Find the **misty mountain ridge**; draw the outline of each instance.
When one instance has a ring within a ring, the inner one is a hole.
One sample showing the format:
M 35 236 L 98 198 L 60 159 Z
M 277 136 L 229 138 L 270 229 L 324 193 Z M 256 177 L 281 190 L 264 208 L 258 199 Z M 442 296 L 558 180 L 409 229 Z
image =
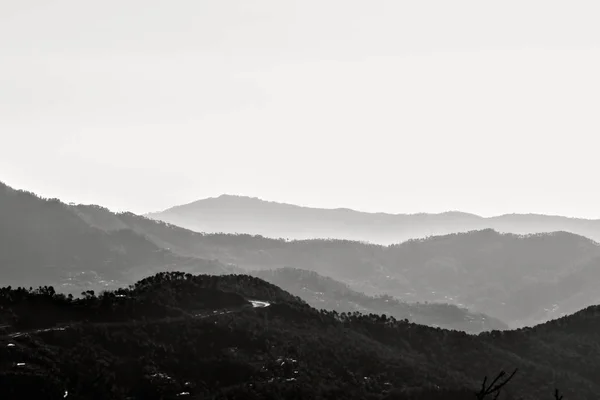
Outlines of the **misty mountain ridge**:
M 113 277 L 122 284 L 158 271 L 173 271 L 145 278 L 131 288 L 85 295 L 80 299 L 71 299 L 47 287 L 32 291 L 5 288 L 0 291 L 3 303 L 0 353 L 7 362 L 0 366 L 0 381 L 14 387 L 14 378 L 35 392 L 42 382 L 61 395 L 65 389 L 89 397 L 113 393 L 152 393 L 156 390 L 177 394 L 191 381 L 206 393 L 225 388 L 245 399 L 250 384 L 271 391 L 279 378 L 283 389 L 296 380 L 306 388 L 329 394 L 328 383 L 355 388 L 343 395 L 382 393 L 385 399 L 414 397 L 387 397 L 391 388 L 429 391 L 432 383 L 442 388 L 466 390 L 457 399 L 479 384 L 482 376 L 517 366 L 523 375 L 506 394 L 518 398 L 539 398 L 559 386 L 570 398 L 592 399 L 599 391 L 598 306 L 587 306 L 600 303 L 600 245 L 589 238 L 565 232 L 526 235 L 504 234 L 488 229 L 411 240 L 387 246 L 345 240 L 319 239 L 289 241 L 245 234 L 204 234 L 130 213 L 117 214 L 98 206 L 70 205 L 0 185 L 0 278 L 44 280 L 80 271 Z M 556 319 L 532 328 L 485 332 L 473 336 L 440 327 L 468 330 L 471 318 L 485 330 L 505 327 L 496 317 L 513 325 Z M 282 357 L 301 361 L 302 368 L 279 374 L 268 360 Z M 439 326 L 435 328 L 395 319 L 408 313 L 409 320 Z M 66 370 L 81 381 L 75 386 L 63 377 Z M 230 274 L 244 269 L 265 279 Z M 453 304 L 406 304 L 418 301 L 439 301 Z M 162 374 L 175 377 L 169 384 L 157 380 Z M 256 300 L 269 307 L 253 309 Z M 188 272 L 221 276 L 191 276 Z M 308 305 L 329 308 L 320 312 Z M 113 379 L 115 367 L 120 380 Z
M 484 217 L 462 211 L 450 211 L 439 213 L 393 214 L 384 212 L 372 213 L 357 211 L 346 208 L 327 209 L 323 208 L 314 208 L 263 200 L 253 197 L 224 194 L 220 196 L 199 200 L 188 204 L 176 206 L 163 211 L 146 214 L 150 218 L 157 219 L 200 232 L 258 234 L 266 237 L 296 239 L 331 238 L 352 240 L 383 244 L 393 244 L 411 239 L 491 228 L 499 232 L 523 234 L 563 231 L 581 235 L 600 242 L 600 220 L 593 220 L 541 214 L 507 214 L 491 217 Z
M 502 234 L 490 229 L 416 239 L 389 246 L 334 239 L 285 240 L 245 234 L 217 234 L 199 233 L 167 223 L 153 222 L 149 219 L 131 214 L 118 214 L 119 221 L 144 234 L 154 242 L 179 254 L 210 259 L 217 259 L 227 265 L 234 265 L 249 271 L 287 267 L 313 271 L 349 285 L 354 290 L 373 296 L 388 294 L 406 302 L 428 302 L 452 304 L 495 317 L 514 326 L 530 325 L 573 312 L 600 301 L 591 283 L 599 280 L 594 275 L 595 267 L 599 264 L 600 249 L 597 243 L 585 237 L 564 232 L 523 235 Z M 101 208 L 85 206 L 77 209 L 84 214 L 110 212 Z M 104 217 L 97 216 L 94 223 L 101 224 Z
M 3 267 L 0 271 L 0 279 L 5 285 L 20 286 L 54 285 L 62 292 L 77 294 L 85 290 L 103 290 L 121 287 L 157 271 L 181 271 L 210 274 L 227 274 L 244 271 L 229 261 L 232 252 L 222 245 L 221 238 L 204 235 L 130 213 L 116 214 L 101 206 L 65 204 L 57 200 L 44 199 L 30 193 L 3 186 L 0 190 L 0 237 L 6 238 L 0 245 L 0 261 Z M 493 329 L 506 329 L 507 325 L 490 317 L 470 313 L 452 306 L 436 305 L 401 305 L 397 304 L 394 314 L 411 321 L 475 332 Z M 327 309 L 339 311 L 357 309 L 349 303 L 358 299 L 364 304 L 369 303 L 368 298 L 357 292 L 352 292 L 353 300 L 347 292 L 346 297 L 323 305 Z M 234 247 L 240 249 L 248 248 L 255 239 L 261 244 L 261 238 L 232 237 Z M 370 312 L 383 313 L 388 305 L 371 301 L 369 307 Z M 313 299 L 313 294 L 306 292 L 299 297 L 309 300 Z M 325 281 L 325 277 L 315 277 L 319 281 Z M 335 287 L 330 278 L 328 285 Z
M 591 239 L 565 232 L 529 235 L 501 234 L 490 229 L 411 240 L 396 245 L 386 246 L 346 240 L 320 239 L 290 241 L 246 234 L 213 234 L 201 233 L 130 213 L 114 213 L 100 206 L 67 205 L 55 200 L 46 200 L 29 193 L 14 190 L 5 186 L 0 193 L 0 219 L 2 231 L 3 282 L 25 282 L 29 285 L 55 283 L 57 278 L 68 279 L 63 284 L 75 288 L 83 282 L 91 288 L 105 281 L 126 285 L 153 272 L 177 269 L 185 272 L 218 274 L 288 267 L 316 272 L 339 281 L 368 296 L 390 295 L 404 302 L 448 303 L 496 318 L 515 327 L 543 322 L 600 302 L 597 287 L 600 283 L 600 246 Z
M 68 291 L 75 290 L 88 284 L 97 287 L 98 284 L 114 287 L 122 282 L 133 281 L 154 271 L 176 268 L 183 270 L 205 271 L 214 274 L 232 272 L 236 270 L 217 262 L 178 255 L 148 240 L 144 234 L 117 224 L 110 230 L 99 229 L 89 223 L 74 211 L 74 207 L 65 204 L 56 199 L 44 199 L 32 193 L 13 189 L 0 182 L 0 251 L 1 279 L 3 283 L 13 285 L 33 286 L 50 283 L 59 286 Z

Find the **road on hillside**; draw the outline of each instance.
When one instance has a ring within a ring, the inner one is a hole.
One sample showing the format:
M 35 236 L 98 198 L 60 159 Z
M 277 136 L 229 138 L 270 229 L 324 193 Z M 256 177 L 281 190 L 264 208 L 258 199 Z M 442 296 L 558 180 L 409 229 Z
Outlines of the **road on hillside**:
M 0 336 L 0 338 L 7 338 L 11 339 L 26 335 L 54 331 L 64 331 L 72 325 L 56 327 L 31 330 L 26 331 L 14 332 L 7 335 Z M 230 310 L 213 311 L 212 313 L 205 313 L 192 315 L 191 318 L 202 319 L 220 315 L 244 311 L 248 307 L 241 307 L 241 308 Z M 256 300 L 249 300 L 253 308 L 264 308 L 272 305 L 268 302 Z M 153 322 L 168 321 L 173 322 L 183 320 L 190 317 L 186 316 L 186 317 L 171 318 L 169 317 L 152 321 Z M 125 321 L 127 322 L 99 323 L 105 326 L 109 326 L 120 325 L 128 323 L 130 321 Z M 3 327 L 10 327 L 8 324 Z

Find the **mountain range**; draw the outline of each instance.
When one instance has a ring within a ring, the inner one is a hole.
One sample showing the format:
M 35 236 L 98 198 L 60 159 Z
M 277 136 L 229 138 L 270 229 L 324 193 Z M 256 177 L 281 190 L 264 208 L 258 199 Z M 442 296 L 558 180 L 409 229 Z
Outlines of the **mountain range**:
M 67 205 L 57 200 L 39 198 L 31 193 L 16 191 L 4 185 L 0 191 L 1 253 L 3 282 L 14 285 L 54 284 L 62 290 L 77 294 L 83 290 L 115 288 L 135 281 L 157 271 L 174 270 L 195 273 L 223 274 L 249 272 L 286 267 L 314 272 L 337 281 L 369 297 L 388 295 L 404 303 L 446 303 L 505 322 L 512 327 L 532 325 L 575 312 L 590 305 L 600 303 L 600 296 L 596 288 L 600 283 L 600 246 L 588 238 L 566 232 L 558 232 L 529 235 L 502 234 L 490 229 L 410 240 L 399 244 L 386 246 L 346 240 L 328 239 L 294 240 L 268 238 L 246 234 L 214 234 L 198 232 L 130 213 L 114 213 L 100 206 L 86 205 Z
M 262 238 L 229 235 L 212 237 L 129 213 L 117 214 L 99 206 L 67 205 L 55 199 L 43 199 L 32 193 L 14 190 L 5 185 L 0 190 L 0 280 L 4 285 L 31 287 L 42 285 L 54 285 L 59 292 L 79 295 L 82 291 L 117 289 L 158 271 L 179 271 L 209 274 L 228 274 L 246 271 L 231 262 L 232 254 L 229 245 L 243 252 L 243 248 L 252 248 L 251 242 L 255 240 L 260 247 Z M 393 300 L 392 304 L 370 298 L 360 293 L 347 290 L 340 299 L 322 304 L 323 308 L 334 310 L 355 310 L 359 302 L 364 309 L 380 313 L 389 312 L 399 317 L 426 324 L 477 332 L 494 329 L 506 329 L 507 325 L 490 317 L 451 305 L 437 304 L 415 304 Z M 336 296 L 345 284 L 313 274 L 312 282 L 307 282 L 308 288 L 322 288 L 324 281 L 331 290 L 327 296 Z M 301 293 L 300 297 L 312 301 L 318 289 Z M 306 271 L 285 271 L 280 276 L 294 280 L 291 274 L 310 273 Z
M 0 389 L 7 398 L 166 398 L 282 398 L 431 399 L 468 399 L 481 383 L 481 378 L 517 368 L 519 373 L 502 392 L 501 399 L 537 399 L 549 396 L 559 387 L 567 398 L 594 399 L 600 391 L 596 370 L 600 369 L 599 326 L 600 245 L 587 237 L 562 231 L 522 235 L 486 229 L 408 240 L 391 246 L 339 239 L 287 240 L 247 234 L 203 233 L 131 213 L 115 213 L 96 205 L 70 205 L 0 184 L 0 280 L 5 287 L 0 289 Z
M 334 209 L 311 208 L 288 204 L 266 201 L 257 198 L 229 195 L 222 195 L 218 197 L 199 200 L 188 204 L 176 206 L 159 212 L 150 213 L 146 216 L 200 232 L 219 233 L 242 233 L 298 240 L 320 238 L 329 238 L 353 240 L 387 245 L 399 243 L 411 239 L 484 229 L 492 229 L 504 233 L 527 234 L 563 231 L 585 236 L 596 241 L 600 241 L 600 220 L 592 220 L 535 214 L 509 214 L 491 217 L 483 217 L 473 214 L 453 211 L 435 214 L 420 213 L 414 214 L 365 213 L 344 208 Z
M 63 290 L 72 291 L 69 286 L 73 286 L 75 291 L 86 287 L 86 281 L 95 287 L 115 287 L 122 281 L 132 282 L 154 272 L 175 269 L 217 274 L 234 272 L 235 270 L 218 262 L 179 255 L 157 245 L 138 232 L 131 229 L 102 230 L 90 225 L 74 208 L 55 199 L 43 199 L 30 192 L 15 190 L 0 183 L 0 279 L 5 285 L 22 286 L 33 286 L 49 284 L 59 285 Z
M 600 301 L 594 284 L 600 280 L 596 271 L 600 271 L 600 246 L 588 238 L 565 232 L 557 232 L 529 235 L 502 234 L 490 229 L 411 240 L 399 244 L 386 246 L 345 240 L 325 239 L 297 240 L 275 239 L 245 234 L 217 234 L 199 233 L 165 223 L 155 223 L 151 220 L 132 214 L 120 214 L 116 216 L 105 209 L 85 206 L 77 208 L 94 225 L 109 230 L 127 226 L 151 239 L 155 243 L 178 254 L 214 260 L 249 271 L 287 267 L 313 271 L 347 284 L 353 289 L 371 296 L 387 294 L 407 302 L 424 302 L 449 303 L 495 317 L 515 327 L 535 324 L 574 312 Z

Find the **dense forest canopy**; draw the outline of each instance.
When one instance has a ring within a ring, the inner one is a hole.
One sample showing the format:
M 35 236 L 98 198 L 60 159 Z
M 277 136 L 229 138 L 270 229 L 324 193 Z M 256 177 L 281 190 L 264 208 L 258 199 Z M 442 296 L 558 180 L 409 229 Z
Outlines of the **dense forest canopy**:
M 3 331 L 0 335 L 0 389 L 4 398 L 61 398 L 66 393 L 76 399 L 175 398 L 180 395 L 196 398 L 433 399 L 473 399 L 483 377 L 518 368 L 519 374 L 501 391 L 501 399 L 549 399 L 557 386 L 563 389 L 566 398 L 595 399 L 600 388 L 596 372 L 600 364 L 599 332 L 600 324 L 598 306 L 534 328 L 469 335 L 463 332 L 427 327 L 385 315 L 337 312 L 314 309 L 296 297 L 261 279 L 245 275 L 209 276 L 172 272 L 153 275 L 129 287 L 97 294 L 88 292 L 76 297 L 57 293 L 50 287 L 31 289 L 4 287 L 0 292 Z M 41 320 L 31 320 L 32 315 L 43 316 Z

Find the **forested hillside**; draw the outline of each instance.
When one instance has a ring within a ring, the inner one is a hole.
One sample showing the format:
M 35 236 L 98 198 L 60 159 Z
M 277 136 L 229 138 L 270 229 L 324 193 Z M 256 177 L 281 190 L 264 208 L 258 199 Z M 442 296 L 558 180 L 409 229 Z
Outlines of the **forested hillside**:
M 562 390 L 566 399 L 596 399 L 600 384 L 596 371 L 600 366 L 599 330 L 600 324 L 598 308 L 592 307 L 576 314 L 532 328 L 472 335 L 414 324 L 383 315 L 318 311 L 273 285 L 249 276 L 193 276 L 188 274 L 164 273 L 147 278 L 127 289 L 73 299 L 44 288 L 34 291 L 4 288 L 0 292 L 0 304 L 5 315 L 5 332 L 0 338 L 0 389 L 4 398 L 61 398 L 66 394 L 78 399 L 134 398 L 139 399 L 177 398 L 208 398 L 333 399 L 471 399 L 486 374 L 490 379 L 502 370 L 519 372 L 501 392 L 500 399 L 550 399 L 556 387 Z M 21 317 L 45 308 L 45 326 L 22 324 Z
M 88 284 L 94 287 L 113 287 L 123 282 L 132 282 L 152 272 L 176 268 L 198 272 L 221 273 L 235 271 L 217 262 L 178 255 L 153 243 L 144 235 L 127 228 L 109 231 L 95 228 L 73 212 L 72 207 L 54 199 L 43 199 L 32 193 L 14 190 L 0 183 L 0 279 L 3 284 L 30 286 L 53 284 L 78 293 Z
M 400 320 L 405 319 L 418 324 L 464 331 L 470 333 L 478 333 L 484 331 L 508 329 L 508 325 L 501 321 L 481 313 L 473 313 L 466 309 L 453 305 L 441 303 L 410 303 L 402 302 L 389 295 L 368 296 L 364 294 L 353 290 L 347 285 L 328 277 L 322 276 L 313 271 L 287 268 L 280 269 L 255 271 L 251 274 L 274 284 L 306 301 L 310 305 L 315 308 L 349 313 L 358 312 L 365 314 L 386 314 Z

